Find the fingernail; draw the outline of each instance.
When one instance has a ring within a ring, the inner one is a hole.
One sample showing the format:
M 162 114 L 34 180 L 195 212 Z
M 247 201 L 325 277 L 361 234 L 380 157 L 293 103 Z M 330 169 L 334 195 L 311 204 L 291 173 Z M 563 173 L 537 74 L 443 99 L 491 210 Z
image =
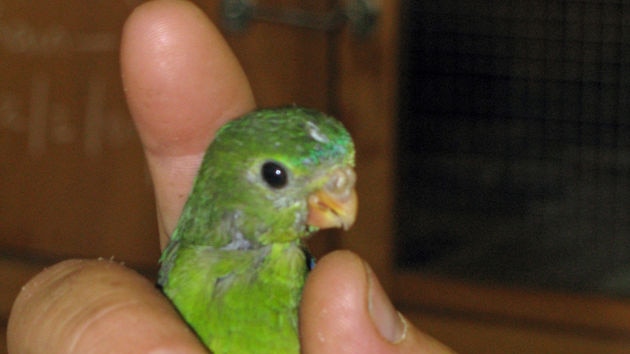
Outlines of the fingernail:
M 364 266 L 366 271 L 368 283 L 368 308 L 372 321 L 382 336 L 388 341 L 392 343 L 398 343 L 405 339 L 407 325 L 406 321 L 400 313 L 395 309 L 381 285 L 368 264 L 364 262 Z

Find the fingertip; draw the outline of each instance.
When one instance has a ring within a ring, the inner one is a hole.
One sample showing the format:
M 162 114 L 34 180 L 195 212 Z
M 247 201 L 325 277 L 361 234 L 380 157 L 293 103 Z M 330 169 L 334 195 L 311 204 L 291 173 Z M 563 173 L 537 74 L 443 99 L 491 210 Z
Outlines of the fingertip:
M 154 0 L 140 5 L 131 14 L 124 25 L 121 43 L 121 66 L 123 81 L 129 107 L 148 154 L 178 156 L 202 153 L 217 129 L 228 120 L 241 115 L 254 107 L 254 100 L 247 80 L 236 58 L 218 30 L 201 10 L 191 2 L 178 0 Z
M 25 353 L 105 353 L 109 352 L 124 353 L 153 352 L 204 353 L 204 349 L 190 330 L 181 320 L 166 298 L 159 293 L 153 284 L 130 269 L 110 260 L 70 260 L 54 265 L 39 274 L 26 284 L 14 304 L 9 320 L 7 334 L 9 352 L 16 354 Z
M 453 352 L 435 339 L 419 331 L 394 308 L 371 269 L 360 257 L 350 251 L 335 251 L 323 257 L 317 264 L 307 279 L 304 289 L 300 312 L 300 333 L 303 352 L 309 354 L 322 353 L 419 353 L 445 354 Z
M 238 61 L 219 31 L 199 8 L 190 2 L 178 0 L 155 0 L 144 3 L 136 8 L 126 21 L 122 34 L 120 61 L 124 88 L 129 108 L 144 148 L 155 189 L 158 211 L 161 246 L 165 246 L 176 224 L 205 150 L 218 128 L 226 122 L 254 109 L 255 103 L 248 81 Z
M 81 265 L 82 260 L 67 260 L 45 269 L 27 282 L 22 288 L 12 306 L 7 326 L 7 341 L 8 351 L 12 353 L 21 353 L 36 352 L 35 348 L 41 347 L 43 342 L 55 349 L 58 345 L 58 333 L 59 327 L 51 326 L 46 322 L 55 322 L 48 314 L 57 298 L 64 297 L 59 291 L 59 283 L 78 270 Z M 43 328 L 52 327 L 49 331 L 38 331 L 38 325 Z M 35 322 L 37 317 L 41 317 L 39 321 Z
M 346 251 L 335 251 L 321 258 L 307 279 L 304 289 L 300 312 L 300 331 L 302 338 L 302 345 L 304 353 L 346 353 L 369 352 L 375 348 L 373 342 L 376 338 L 372 335 L 375 329 L 371 324 L 368 314 L 368 305 L 367 301 L 368 281 L 362 260 L 353 253 Z

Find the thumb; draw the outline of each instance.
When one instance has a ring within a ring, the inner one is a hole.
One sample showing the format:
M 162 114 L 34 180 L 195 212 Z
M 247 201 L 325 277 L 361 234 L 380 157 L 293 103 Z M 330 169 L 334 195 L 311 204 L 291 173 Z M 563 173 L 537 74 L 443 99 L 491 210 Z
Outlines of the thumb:
M 305 285 L 300 312 L 300 328 L 303 352 L 309 354 L 324 353 L 453 353 L 450 349 L 418 330 L 410 323 L 394 308 L 370 267 L 356 255 L 347 251 L 336 251 L 322 258 L 309 276 Z

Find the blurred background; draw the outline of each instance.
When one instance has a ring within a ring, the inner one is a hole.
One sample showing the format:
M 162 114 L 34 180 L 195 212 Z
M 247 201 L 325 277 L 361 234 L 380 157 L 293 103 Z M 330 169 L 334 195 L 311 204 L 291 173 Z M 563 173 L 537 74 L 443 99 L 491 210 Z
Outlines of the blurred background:
M 623 1 L 356 0 L 195 1 L 222 30 L 248 74 L 260 107 L 295 103 L 316 108 L 339 117 L 356 138 L 360 208 L 357 224 L 347 233 L 328 232 L 308 241 L 316 256 L 337 248 L 352 249 L 370 262 L 399 308 L 420 327 L 462 353 L 626 353 L 630 348 L 630 122 L 627 93 L 630 89 L 630 4 Z M 141 0 L 99 1 L 60 0 L 44 2 L 0 0 L 0 327 L 4 332 L 12 301 L 27 280 L 48 265 L 71 257 L 100 257 L 116 259 L 154 279 L 159 253 L 152 187 L 139 142 L 124 101 L 118 63 L 120 31 L 126 17 Z M 7 350 L 2 336 L 0 353 Z

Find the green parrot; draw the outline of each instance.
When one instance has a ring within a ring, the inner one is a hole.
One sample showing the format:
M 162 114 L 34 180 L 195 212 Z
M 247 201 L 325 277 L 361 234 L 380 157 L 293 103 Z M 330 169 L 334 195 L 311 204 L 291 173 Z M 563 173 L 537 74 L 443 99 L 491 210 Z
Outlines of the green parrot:
M 158 283 L 186 321 L 209 349 L 216 353 L 299 353 L 298 310 L 305 278 L 314 263 L 305 248 L 303 240 L 317 230 L 334 227 L 348 229 L 354 222 L 357 209 L 354 164 L 354 146 L 351 138 L 340 122 L 317 111 L 298 107 L 286 107 L 254 111 L 224 125 L 206 151 L 193 187 L 171 239 L 162 255 Z

